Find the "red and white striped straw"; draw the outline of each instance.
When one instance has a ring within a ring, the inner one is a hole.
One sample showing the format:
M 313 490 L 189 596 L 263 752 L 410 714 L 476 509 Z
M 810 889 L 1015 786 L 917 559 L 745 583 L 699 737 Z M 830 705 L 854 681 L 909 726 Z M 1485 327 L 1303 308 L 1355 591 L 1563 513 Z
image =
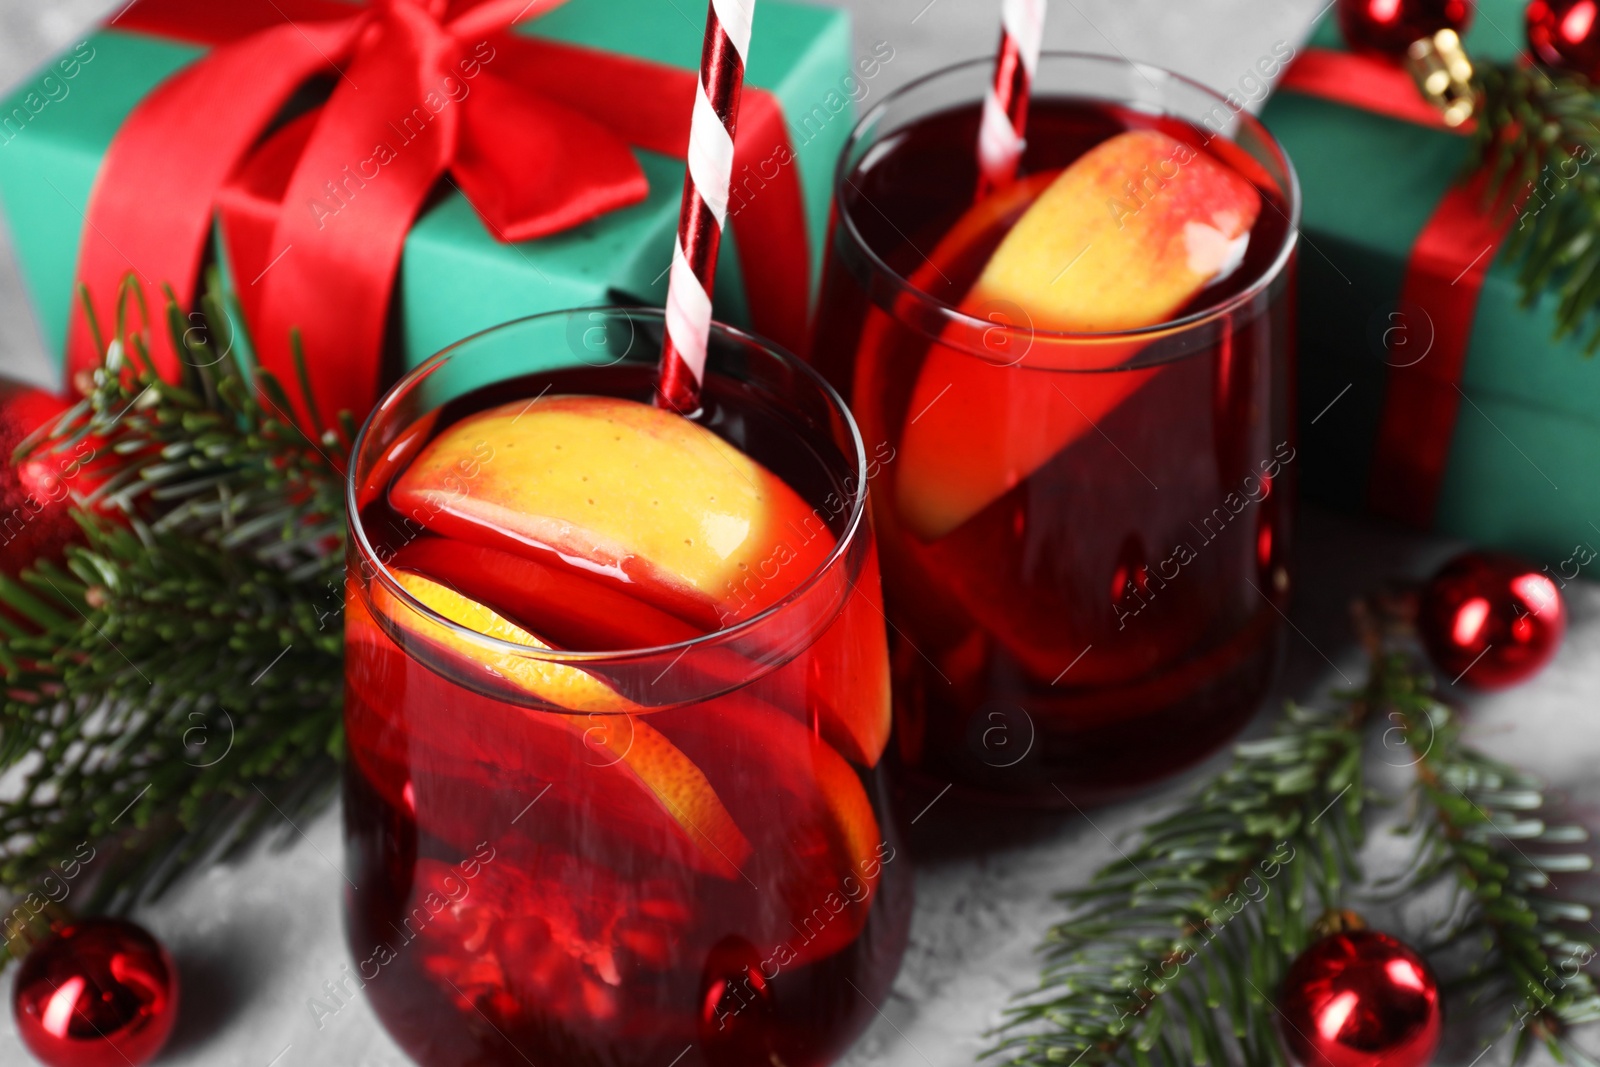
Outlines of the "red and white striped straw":
M 1047 0 L 1002 0 L 1002 29 L 993 85 L 984 100 L 978 147 L 980 170 L 979 197 L 1013 181 L 1023 151 L 1029 99 L 1041 49 Z
M 666 305 L 666 330 L 656 397 L 657 406 L 688 414 L 698 409 L 712 316 L 712 296 L 718 249 L 727 210 L 734 154 L 734 137 L 756 0 L 710 0 L 687 156 L 688 163 Z

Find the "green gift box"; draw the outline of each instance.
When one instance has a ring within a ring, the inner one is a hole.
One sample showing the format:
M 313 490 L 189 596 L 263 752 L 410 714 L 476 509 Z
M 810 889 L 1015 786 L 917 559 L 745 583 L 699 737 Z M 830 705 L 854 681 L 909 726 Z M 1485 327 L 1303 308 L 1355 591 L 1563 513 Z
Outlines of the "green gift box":
M 635 147 L 649 190 L 644 199 L 556 233 L 521 242 L 498 241 L 462 193 L 453 188 L 430 200 L 406 236 L 389 312 L 387 359 L 412 366 L 460 338 L 505 320 L 549 310 L 613 303 L 662 304 L 677 225 L 684 171 L 682 160 Z M 204 46 L 112 26 L 103 28 L 25 81 L 0 107 L 0 201 L 48 348 L 59 358 L 67 346 L 70 316 L 77 313 L 74 285 L 87 206 L 108 149 L 137 103 L 207 52 Z M 868 59 L 853 63 L 849 17 L 836 9 L 762 0 L 756 18 L 745 84 L 770 92 L 786 124 L 793 156 L 780 161 L 797 173 L 808 243 L 808 277 L 814 286 L 829 208 L 833 165 L 851 128 L 854 108 L 872 92 L 871 80 L 893 56 L 892 49 L 880 48 Z M 671 0 L 572 0 L 516 28 L 518 34 L 692 71 L 698 66 L 704 29 L 697 10 Z M 743 325 L 751 319 L 733 226 L 724 235 L 716 296 L 717 318 Z M 735 173 L 730 213 L 765 184 L 758 175 Z M 230 285 L 242 289 L 252 280 L 232 277 L 225 249 L 219 253 Z M 563 159 L 535 163 L 565 167 Z
M 1369 509 L 1453 535 L 1554 560 L 1568 559 L 1600 536 L 1600 364 L 1585 355 L 1582 337 L 1556 341 L 1555 297 L 1547 294 L 1525 307 L 1513 267 L 1504 262 L 1494 240 L 1474 237 L 1488 223 L 1459 224 L 1464 204 L 1479 214 L 1481 198 L 1460 185 L 1472 151 L 1469 137 L 1395 118 L 1296 89 L 1292 74 L 1263 111 L 1263 120 L 1292 156 L 1302 184 L 1304 205 L 1298 284 L 1299 406 L 1307 497 L 1350 510 Z M 1513 61 L 1522 27 L 1521 0 L 1481 0 L 1464 46 L 1477 61 Z M 1337 25 L 1329 18 L 1318 27 L 1300 62 L 1314 61 L 1316 49 L 1345 50 Z M 1453 367 L 1449 353 L 1457 337 L 1465 359 Z M 1464 291 L 1482 276 L 1475 307 Z M 1402 297 L 1415 291 L 1434 294 L 1422 303 Z M 1450 256 L 1426 254 L 1440 244 L 1454 248 Z M 1433 467 L 1415 457 L 1437 452 Z

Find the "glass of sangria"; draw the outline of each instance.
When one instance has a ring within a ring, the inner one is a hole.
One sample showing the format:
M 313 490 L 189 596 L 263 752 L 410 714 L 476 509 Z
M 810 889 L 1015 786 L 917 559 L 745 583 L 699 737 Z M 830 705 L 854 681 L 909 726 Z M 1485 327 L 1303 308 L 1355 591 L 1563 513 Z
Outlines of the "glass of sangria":
M 1162 70 L 1101 56 L 1046 53 L 1038 66 L 1017 179 L 980 197 L 976 142 L 992 62 L 978 61 L 941 70 L 892 94 L 861 120 L 841 160 L 812 361 L 849 399 L 878 470 L 873 496 L 889 612 L 899 755 L 919 782 L 937 791 L 953 783 L 981 800 L 1050 807 L 1103 800 L 1195 762 L 1243 726 L 1271 683 L 1280 654 L 1295 480 L 1293 297 L 1299 194 L 1290 161 L 1259 123 L 1204 87 Z
M 425 1067 L 569 1063 L 667 1067 L 828 1064 L 861 1032 L 886 994 L 906 942 L 911 874 L 889 811 L 882 758 L 891 726 L 886 638 L 877 557 L 865 504 L 867 456 L 843 402 L 811 369 L 748 335 L 714 327 L 701 410 L 690 419 L 651 406 L 663 322 L 660 311 L 585 310 L 521 319 L 458 343 L 409 374 L 380 403 L 357 439 L 349 484 L 350 538 L 346 600 L 346 925 L 354 962 L 344 984 L 362 989 L 396 1041 Z

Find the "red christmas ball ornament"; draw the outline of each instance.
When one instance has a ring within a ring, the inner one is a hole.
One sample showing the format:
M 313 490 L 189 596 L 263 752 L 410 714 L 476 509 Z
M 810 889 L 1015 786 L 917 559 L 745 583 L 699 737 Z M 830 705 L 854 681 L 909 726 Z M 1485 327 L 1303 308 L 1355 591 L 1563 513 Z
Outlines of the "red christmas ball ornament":
M 35 455 L 16 465 L 10 461 L 18 445 L 37 429 L 58 418 L 71 407 L 71 402 L 49 392 L 0 378 L 0 573 L 13 576 L 44 557 L 58 555 L 63 546 L 79 537 L 81 531 L 69 514 L 70 484 L 93 454 L 92 445 L 85 441 L 86 454 Z
M 1566 629 L 1566 608 L 1554 581 L 1533 566 L 1511 555 L 1491 552 L 1467 552 L 1449 561 L 1427 584 L 1419 601 L 1418 632 L 1437 668 L 1449 678 L 1482 689 L 1500 688 L 1525 680 L 1542 668 L 1555 655 Z
M 1338 0 L 1338 20 L 1345 39 L 1353 50 L 1403 58 L 1413 42 L 1433 35 L 1443 29 L 1452 29 L 1462 34 L 1471 21 L 1473 10 L 1471 0 Z
M 1526 26 L 1529 45 L 1543 64 L 1577 71 L 1593 80 L 1600 80 L 1600 5 L 1594 0 L 1532 0 L 1526 8 Z
M 1436 978 L 1420 955 L 1397 939 L 1369 929 L 1334 933 L 1313 943 L 1293 962 L 1280 996 L 1280 1030 L 1290 1054 L 1304 1067 L 1423 1067 L 1431 1061 L 1441 1035 L 1441 1007 Z
M 29 1050 L 49 1067 L 140 1067 L 156 1056 L 170 1034 L 176 1018 L 178 999 L 177 974 L 171 959 L 159 942 L 137 925 L 118 919 L 100 918 L 74 922 L 45 937 L 28 952 L 16 976 L 13 994 L 13 1010 L 18 1031 Z

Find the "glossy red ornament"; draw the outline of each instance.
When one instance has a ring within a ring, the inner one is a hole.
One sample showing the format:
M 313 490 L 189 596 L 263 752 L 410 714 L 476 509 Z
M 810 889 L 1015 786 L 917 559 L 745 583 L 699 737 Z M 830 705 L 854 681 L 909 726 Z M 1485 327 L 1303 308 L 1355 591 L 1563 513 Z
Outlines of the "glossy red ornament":
M 169 1036 L 176 1018 L 178 999 L 177 973 L 167 952 L 147 931 L 124 920 L 103 918 L 74 922 L 41 940 L 27 954 L 15 979 L 13 1008 L 17 1029 L 28 1048 L 48 1067 L 141 1067 L 156 1055 Z
M 1418 632 L 1437 668 L 1450 680 L 1483 689 L 1499 688 L 1525 680 L 1542 668 L 1557 652 L 1566 628 L 1566 608 L 1555 582 L 1531 565 L 1511 555 L 1492 552 L 1467 552 L 1449 561 L 1427 584 L 1419 601 Z
M 81 531 L 69 514 L 70 489 L 86 460 L 93 458 L 93 446 L 84 441 L 84 454 L 39 455 L 14 465 L 10 460 L 17 446 L 39 427 L 60 417 L 72 403 L 47 391 L 0 378 L 0 574 L 13 575 L 44 557 L 58 555 L 62 547 L 79 537 Z
M 1431 1061 L 1441 1035 L 1441 1006 L 1436 978 L 1420 955 L 1396 939 L 1374 930 L 1357 930 L 1332 934 L 1312 944 L 1293 963 L 1279 999 L 1280 1030 L 1291 1056 L 1305 1067 L 1423 1067 Z
M 1402 58 L 1413 42 L 1447 28 L 1463 33 L 1472 20 L 1473 6 L 1469 0 L 1338 0 L 1338 20 L 1346 42 L 1353 50 Z
M 1528 43 L 1542 64 L 1578 71 L 1593 80 L 1600 80 L 1600 5 L 1594 0 L 1532 0 L 1525 11 Z

